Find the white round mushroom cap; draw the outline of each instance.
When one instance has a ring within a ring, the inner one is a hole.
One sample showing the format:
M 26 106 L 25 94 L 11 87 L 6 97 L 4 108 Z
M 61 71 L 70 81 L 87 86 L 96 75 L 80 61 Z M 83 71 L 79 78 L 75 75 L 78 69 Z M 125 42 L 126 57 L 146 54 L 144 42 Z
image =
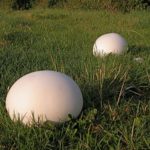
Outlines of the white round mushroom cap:
M 16 81 L 10 89 L 7 95 L 6 100 L 6 108 L 12 120 L 16 120 L 20 119 L 23 123 L 27 124 L 31 124 L 33 121 L 33 117 L 35 122 L 43 122 L 48 120 L 54 122 L 62 122 L 67 121 L 69 113 L 73 117 L 77 117 L 80 113 L 82 109 L 83 105 L 83 99 L 82 94 L 79 87 L 78 86 L 71 78 L 66 75 L 65 74 L 53 71 L 38 71 L 36 72 L 30 73 L 22 77 Z
M 107 33 L 109 34 L 105 34 L 99 37 L 96 41 L 93 47 L 93 55 L 96 56 L 104 56 L 110 54 L 110 53 L 115 54 L 121 54 L 125 53 L 128 49 L 128 45 L 125 39 L 120 35 L 116 33 Z

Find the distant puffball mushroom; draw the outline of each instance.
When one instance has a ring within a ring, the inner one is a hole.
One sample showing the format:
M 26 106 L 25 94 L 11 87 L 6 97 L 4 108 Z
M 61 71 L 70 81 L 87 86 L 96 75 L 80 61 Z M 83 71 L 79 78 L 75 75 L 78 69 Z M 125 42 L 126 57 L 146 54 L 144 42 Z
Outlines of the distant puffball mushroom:
M 82 109 L 83 105 L 83 99 L 82 94 L 79 87 L 71 78 L 66 75 L 65 74 L 53 71 L 49 71 L 45 70 L 46 71 L 39 71 L 27 74 L 22 77 L 16 81 L 10 89 L 7 95 L 6 100 L 6 108 L 11 118 L 11 119 L 15 121 L 19 119 L 25 124 L 32 124 L 33 118 L 35 122 L 44 122 L 48 120 L 52 122 L 63 122 L 67 121 L 68 117 L 69 114 L 76 118 L 80 113 Z
M 96 56 L 102 56 L 102 57 L 107 55 L 110 54 L 119 54 L 117 55 L 125 53 L 128 49 L 128 45 L 125 39 L 120 35 L 116 33 L 107 33 L 109 34 L 105 34 L 99 37 L 96 41 L 93 47 L 93 55 Z

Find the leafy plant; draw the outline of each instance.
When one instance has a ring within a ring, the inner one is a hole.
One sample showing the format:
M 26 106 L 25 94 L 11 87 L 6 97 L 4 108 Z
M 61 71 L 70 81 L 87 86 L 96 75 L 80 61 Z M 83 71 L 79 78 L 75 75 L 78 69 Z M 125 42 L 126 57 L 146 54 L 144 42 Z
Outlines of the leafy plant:
M 62 4 L 67 2 L 67 0 L 48 0 L 48 7 L 51 7 L 57 4 Z
M 18 10 L 25 9 L 30 9 L 31 8 L 33 3 L 35 0 L 14 0 L 12 4 L 12 8 L 15 9 L 20 9 Z
M 56 5 L 59 1 L 60 0 L 48 0 L 48 5 L 49 7 L 52 6 Z

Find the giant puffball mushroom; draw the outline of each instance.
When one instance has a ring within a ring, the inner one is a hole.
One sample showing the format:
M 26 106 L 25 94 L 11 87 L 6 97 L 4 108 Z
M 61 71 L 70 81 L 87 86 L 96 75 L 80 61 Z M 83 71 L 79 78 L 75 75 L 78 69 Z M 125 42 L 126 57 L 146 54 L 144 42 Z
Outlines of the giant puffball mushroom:
M 102 56 L 102 57 L 107 55 L 110 54 L 119 54 L 117 55 L 125 53 L 128 49 L 128 45 L 125 39 L 120 35 L 116 33 L 107 33 L 109 34 L 105 34 L 99 37 L 96 41 L 93 47 L 93 55 L 96 56 Z
M 53 71 L 48 71 L 44 70 L 46 71 L 39 71 L 27 74 L 22 77 L 16 81 L 10 89 L 7 95 L 6 100 L 6 108 L 12 120 L 17 121 L 15 120 L 20 120 L 25 124 L 31 124 L 34 122 L 42 123 L 48 120 L 49 121 L 58 123 L 60 122 L 64 122 L 68 120 L 68 114 L 72 115 L 72 117 L 77 118 L 80 113 L 82 109 L 83 105 L 83 99 L 82 94 L 79 87 L 71 78 L 66 75 L 65 74 Z

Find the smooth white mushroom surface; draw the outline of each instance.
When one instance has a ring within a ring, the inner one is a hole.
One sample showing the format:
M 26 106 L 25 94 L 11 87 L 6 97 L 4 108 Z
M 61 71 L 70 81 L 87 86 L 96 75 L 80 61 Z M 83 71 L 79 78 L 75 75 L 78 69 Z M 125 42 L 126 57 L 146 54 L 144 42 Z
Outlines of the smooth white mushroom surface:
M 7 95 L 6 100 L 6 108 L 12 120 L 16 120 L 20 119 L 23 123 L 27 124 L 31 124 L 33 121 L 33 117 L 35 122 L 43 122 L 48 120 L 54 122 L 62 122 L 67 121 L 69 113 L 73 117 L 77 117 L 80 113 L 82 109 L 83 105 L 83 99 L 82 94 L 79 87 L 78 86 L 71 78 L 66 75 L 65 74 L 53 71 L 38 71 L 36 72 L 30 73 L 26 75 L 25 75 L 16 81 L 10 89 Z
M 128 49 L 128 45 L 125 39 L 120 35 L 116 33 L 107 33 L 109 34 L 105 34 L 99 37 L 96 41 L 93 47 L 93 55 L 96 56 L 105 56 L 111 53 L 114 54 L 121 54 L 125 53 Z

